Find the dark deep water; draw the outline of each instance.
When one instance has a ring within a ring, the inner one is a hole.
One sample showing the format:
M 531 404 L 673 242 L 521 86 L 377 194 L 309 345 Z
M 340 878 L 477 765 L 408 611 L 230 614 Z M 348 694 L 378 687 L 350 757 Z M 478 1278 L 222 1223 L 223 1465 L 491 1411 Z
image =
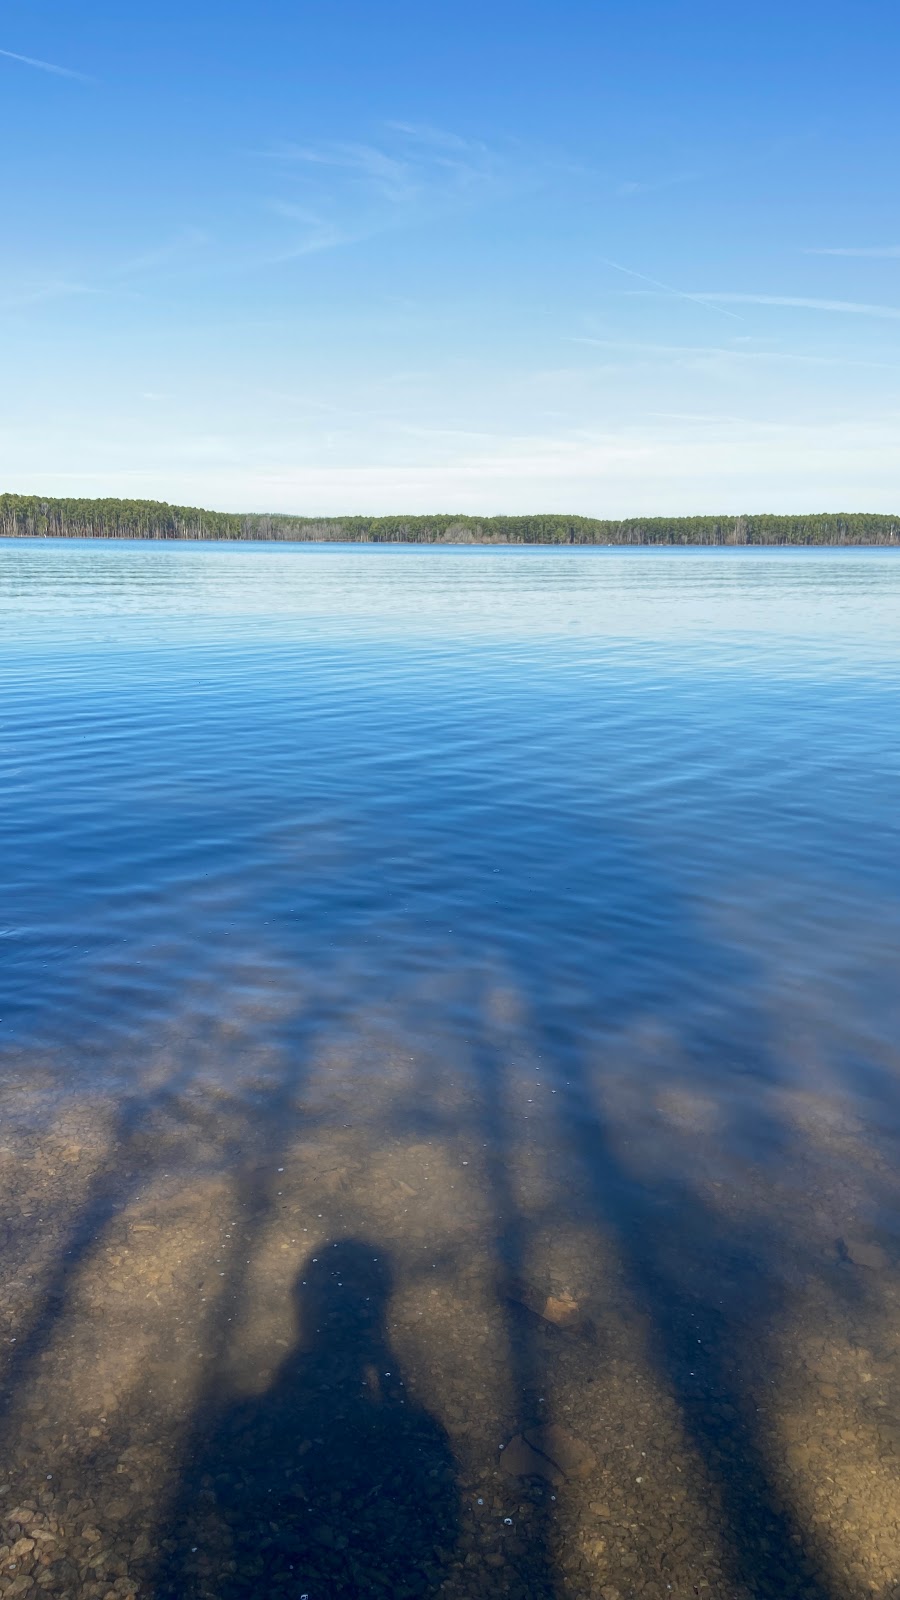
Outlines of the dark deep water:
M 900 558 L 895 551 L 502 550 L 0 542 L 0 1228 L 4 1265 L 0 1294 L 0 1592 L 83 1596 L 424 1595 L 806 1597 L 895 1596 L 900 1575 Z

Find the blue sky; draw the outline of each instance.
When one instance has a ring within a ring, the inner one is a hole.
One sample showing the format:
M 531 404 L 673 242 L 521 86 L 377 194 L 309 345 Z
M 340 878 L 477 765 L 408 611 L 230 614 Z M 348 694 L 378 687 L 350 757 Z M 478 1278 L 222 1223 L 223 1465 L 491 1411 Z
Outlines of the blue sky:
M 900 234 L 896 84 L 900 15 L 891 4 L 572 3 L 493 0 L 281 0 L 114 4 L 6 0 L 0 27 L 0 95 L 4 230 L 0 275 L 0 487 L 22 492 L 135 495 L 227 508 L 316 512 L 565 510 L 600 515 L 749 510 L 900 509 Z

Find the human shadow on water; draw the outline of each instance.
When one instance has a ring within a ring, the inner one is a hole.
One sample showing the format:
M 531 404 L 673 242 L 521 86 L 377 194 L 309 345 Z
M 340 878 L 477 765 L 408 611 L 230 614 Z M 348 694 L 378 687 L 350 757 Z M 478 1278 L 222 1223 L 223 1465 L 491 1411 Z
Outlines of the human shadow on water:
M 242 1597 L 309 1595 L 309 1600 L 331 1600 L 332 1596 L 428 1597 L 438 1590 L 457 1536 L 456 1469 L 442 1426 L 410 1398 L 384 1326 L 392 1283 L 388 1259 L 369 1241 L 346 1239 L 324 1245 L 305 1263 L 295 1286 L 300 1338 L 264 1395 L 228 1404 L 212 1396 L 198 1418 L 156 1575 L 155 1600 L 237 1600 Z

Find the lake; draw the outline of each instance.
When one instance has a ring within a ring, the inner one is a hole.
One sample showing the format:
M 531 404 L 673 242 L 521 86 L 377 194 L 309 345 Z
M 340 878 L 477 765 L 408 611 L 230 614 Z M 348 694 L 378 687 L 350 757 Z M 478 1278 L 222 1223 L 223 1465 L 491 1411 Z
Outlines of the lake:
M 193 1597 L 374 1595 L 842 1600 L 895 1593 L 900 1543 L 900 558 L 893 550 L 505 549 L 0 540 L 0 1227 L 1 1595 Z

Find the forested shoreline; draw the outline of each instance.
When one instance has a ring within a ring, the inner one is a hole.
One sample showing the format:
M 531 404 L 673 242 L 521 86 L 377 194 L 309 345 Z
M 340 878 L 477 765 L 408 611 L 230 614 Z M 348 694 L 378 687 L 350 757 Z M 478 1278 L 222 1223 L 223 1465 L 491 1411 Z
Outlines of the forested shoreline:
M 482 517 L 450 514 L 378 516 L 306 517 L 283 514 L 229 513 L 144 500 L 63 498 L 4 494 L 0 496 L 0 537 L 66 537 L 106 539 L 359 542 L 405 542 L 431 544 L 656 545 L 744 546 L 749 545 L 900 546 L 900 516 L 871 513 L 770 514 L 604 519 L 558 514 Z

